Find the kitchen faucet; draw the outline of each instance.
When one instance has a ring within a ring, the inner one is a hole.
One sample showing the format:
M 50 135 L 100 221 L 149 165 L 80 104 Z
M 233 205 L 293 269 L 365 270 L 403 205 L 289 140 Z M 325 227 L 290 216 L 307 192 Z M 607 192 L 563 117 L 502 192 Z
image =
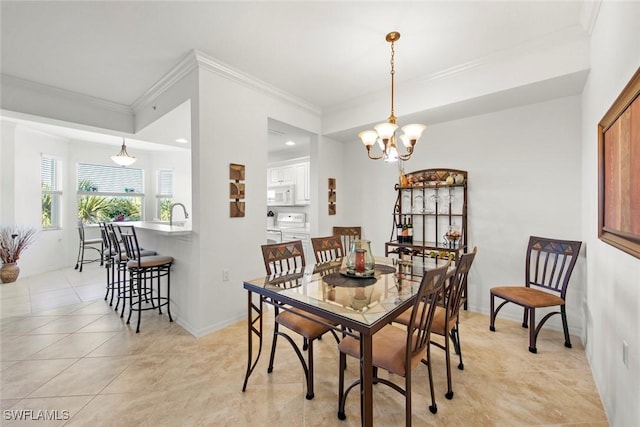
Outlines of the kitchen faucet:
M 185 205 L 181 203 L 173 203 L 170 207 L 170 211 L 169 220 L 170 226 L 172 226 L 173 212 L 173 208 L 176 206 L 181 206 L 183 210 L 185 219 L 188 219 L 189 217 Z

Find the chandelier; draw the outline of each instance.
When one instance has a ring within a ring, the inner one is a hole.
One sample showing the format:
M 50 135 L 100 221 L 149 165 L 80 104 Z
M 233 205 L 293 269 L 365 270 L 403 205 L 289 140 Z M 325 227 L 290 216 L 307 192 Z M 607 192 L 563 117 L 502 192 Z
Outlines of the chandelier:
M 117 164 L 124 167 L 133 164 L 136 160 L 135 156 L 130 156 L 127 151 L 124 136 L 123 141 L 120 152 L 118 154 L 111 156 L 111 159 Z
M 388 162 L 400 160 L 408 160 L 411 156 L 415 146 L 426 126 L 421 124 L 410 124 L 401 128 L 402 134 L 397 138 L 401 140 L 404 147 L 403 153 L 400 153 L 396 140 L 396 131 L 398 127 L 394 110 L 394 84 L 395 68 L 394 57 L 395 55 L 394 44 L 400 37 L 400 33 L 396 32 L 391 32 L 386 35 L 386 41 L 391 43 L 391 113 L 386 123 L 377 124 L 374 129 L 361 132 L 358 135 L 367 149 L 367 153 L 369 158 L 374 160 L 383 159 Z M 372 156 L 371 147 L 377 142 L 383 154 L 377 156 Z

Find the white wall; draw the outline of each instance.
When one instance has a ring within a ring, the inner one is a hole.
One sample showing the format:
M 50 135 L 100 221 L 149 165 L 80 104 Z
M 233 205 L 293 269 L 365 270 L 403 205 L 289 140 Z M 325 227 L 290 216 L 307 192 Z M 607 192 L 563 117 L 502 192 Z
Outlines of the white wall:
M 591 47 L 591 71 L 583 93 L 582 107 L 583 217 L 583 233 L 587 246 L 588 260 L 585 310 L 586 348 L 596 383 L 612 426 L 640 426 L 640 260 L 598 240 L 597 235 L 597 187 L 597 125 L 611 105 L 640 65 L 640 50 L 637 45 L 640 38 L 640 2 L 614 2 L 604 1 L 601 6 L 592 36 Z M 622 361 L 622 341 L 629 344 L 629 366 L 625 367 Z
M 489 313 L 489 289 L 494 286 L 522 283 L 524 272 L 524 257 L 529 235 L 581 240 L 581 219 L 580 97 L 567 97 L 546 102 L 428 126 L 411 159 L 403 164 L 406 172 L 430 168 L 450 168 L 468 171 L 468 234 L 470 246 L 478 246 L 478 253 L 469 280 L 469 310 Z M 393 188 L 398 179 L 398 165 L 368 159 L 362 143 L 346 144 L 345 166 L 349 216 L 362 223 L 364 233 L 372 242 L 372 249 L 376 255 L 384 255 L 384 243 L 389 240 L 392 230 L 392 216 L 396 193 Z M 580 258 L 572 278 L 567 297 L 568 319 L 571 332 L 579 335 L 583 324 L 582 301 L 584 282 L 584 257 Z M 496 326 L 499 334 L 500 318 L 521 319 L 522 311 L 512 304 L 501 311 Z M 551 327 L 560 328 L 560 316 L 555 316 L 547 324 Z
M 14 176 L 15 192 L 2 193 L 3 204 L 13 210 L 14 219 L 9 224 L 13 223 L 20 226 L 30 226 L 39 230 L 41 226 L 41 197 L 40 164 L 42 154 L 53 156 L 61 160 L 63 169 L 68 166 L 67 156 L 68 150 L 67 141 L 3 121 L 3 125 L 14 129 L 15 147 L 15 163 Z M 69 265 L 73 268 L 72 252 L 78 247 L 71 247 L 71 241 L 77 244 L 77 230 L 73 228 L 74 235 L 65 227 L 56 230 L 40 231 L 33 245 L 25 251 L 19 262 L 21 278 L 59 268 L 63 265 Z M 65 200 L 69 190 L 68 181 L 64 173 L 62 187 L 64 200 L 62 206 L 62 221 L 69 207 Z M 2 180 L 12 178 L 3 172 Z M 6 158 L 2 162 L 10 162 L 12 159 Z
M 197 319 L 190 326 L 191 332 L 200 335 L 234 322 L 246 316 L 246 293 L 242 286 L 242 280 L 265 275 L 260 246 L 264 243 L 267 206 L 265 194 L 266 182 L 268 119 L 273 118 L 311 133 L 319 133 L 320 117 L 308 110 L 265 93 L 251 86 L 228 78 L 202 67 L 199 75 L 199 101 L 197 107 L 198 135 L 192 138 L 194 187 L 193 191 L 194 213 L 202 218 L 201 222 L 194 221 L 195 232 L 199 235 L 199 250 L 194 256 L 199 275 L 196 282 L 188 285 L 197 287 L 197 299 L 192 301 L 197 307 Z M 229 166 L 230 162 L 245 165 L 245 185 L 246 207 L 245 218 L 229 218 Z M 222 282 L 222 270 L 229 270 L 229 281 Z

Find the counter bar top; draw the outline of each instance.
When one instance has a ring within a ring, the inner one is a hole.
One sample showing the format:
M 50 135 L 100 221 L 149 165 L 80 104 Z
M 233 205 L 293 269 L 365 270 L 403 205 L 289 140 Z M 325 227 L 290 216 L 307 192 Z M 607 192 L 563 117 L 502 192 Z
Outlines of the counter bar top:
M 161 235 L 173 236 L 188 235 L 192 234 L 192 230 L 190 225 L 180 226 L 171 226 L 168 224 L 163 224 L 154 222 L 140 221 L 122 222 L 121 225 L 133 225 L 134 227 L 155 232 Z

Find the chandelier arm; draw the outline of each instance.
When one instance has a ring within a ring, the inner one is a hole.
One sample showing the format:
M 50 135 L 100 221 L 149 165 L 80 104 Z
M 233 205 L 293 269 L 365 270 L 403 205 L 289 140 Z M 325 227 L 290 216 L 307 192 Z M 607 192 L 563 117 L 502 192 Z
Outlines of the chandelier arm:
M 372 156 L 371 153 L 371 147 L 369 146 L 367 146 L 367 153 L 369 158 L 373 160 L 378 160 L 383 158 L 384 156 L 384 154 L 380 156 Z

